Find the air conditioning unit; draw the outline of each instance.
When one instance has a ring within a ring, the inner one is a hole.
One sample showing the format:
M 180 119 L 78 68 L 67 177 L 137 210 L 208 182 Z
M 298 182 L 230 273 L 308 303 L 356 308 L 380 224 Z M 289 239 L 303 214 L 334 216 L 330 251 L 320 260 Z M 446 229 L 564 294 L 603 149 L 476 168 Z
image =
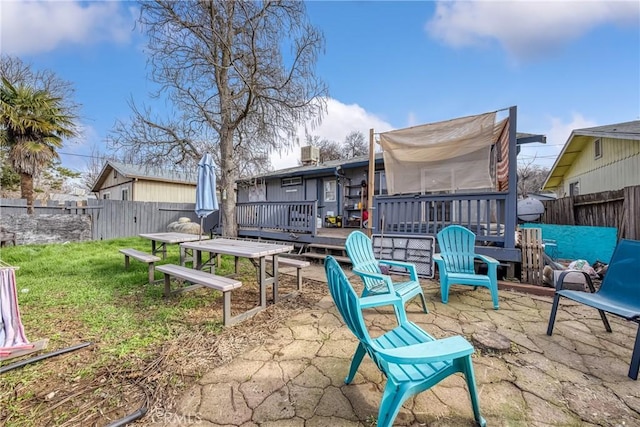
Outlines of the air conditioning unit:
M 319 160 L 319 148 L 314 146 L 302 146 L 301 149 L 301 160 L 303 164 L 317 164 Z

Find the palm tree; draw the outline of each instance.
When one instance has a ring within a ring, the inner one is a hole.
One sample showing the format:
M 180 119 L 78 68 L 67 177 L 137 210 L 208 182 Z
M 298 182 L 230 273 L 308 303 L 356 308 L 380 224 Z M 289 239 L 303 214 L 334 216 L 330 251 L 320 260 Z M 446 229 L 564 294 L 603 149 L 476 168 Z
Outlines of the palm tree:
M 0 91 L 0 140 L 3 149 L 7 151 L 7 157 L 14 170 L 20 175 L 21 197 L 27 200 L 28 213 L 33 213 L 34 189 L 34 178 L 50 165 L 52 161 L 59 158 L 57 150 L 63 146 L 63 138 L 77 136 L 76 127 L 74 121 L 75 117 L 65 113 L 65 109 L 61 98 L 54 97 L 47 90 L 40 90 L 24 84 L 13 85 L 3 76 Z

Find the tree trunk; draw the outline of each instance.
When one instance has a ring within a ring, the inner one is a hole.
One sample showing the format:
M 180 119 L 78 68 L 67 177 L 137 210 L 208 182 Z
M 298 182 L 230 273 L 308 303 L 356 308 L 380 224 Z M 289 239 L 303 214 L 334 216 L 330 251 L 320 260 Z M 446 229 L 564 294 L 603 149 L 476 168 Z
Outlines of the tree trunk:
M 238 233 L 238 229 L 236 217 L 236 204 L 237 200 L 236 183 L 238 176 L 238 169 L 234 158 L 233 143 L 233 131 L 227 128 L 220 135 L 221 166 L 222 202 L 222 215 L 223 237 L 237 237 Z
M 33 180 L 33 176 L 25 173 L 21 173 L 20 176 L 21 193 L 21 197 L 27 201 L 27 214 L 34 214 L 34 197 Z

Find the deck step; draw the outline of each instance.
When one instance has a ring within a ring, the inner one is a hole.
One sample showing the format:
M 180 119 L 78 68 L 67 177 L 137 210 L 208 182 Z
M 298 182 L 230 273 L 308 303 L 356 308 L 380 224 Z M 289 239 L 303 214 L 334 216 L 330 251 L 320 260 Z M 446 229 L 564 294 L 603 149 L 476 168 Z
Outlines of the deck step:
M 324 260 L 328 255 L 329 254 L 325 254 L 313 252 L 307 252 L 303 254 L 303 255 L 308 258 L 320 260 L 324 261 Z M 346 256 L 341 256 L 331 255 L 340 263 L 344 263 L 349 264 L 351 263 L 350 259 Z
M 345 251 L 345 247 L 343 246 L 338 245 L 322 244 L 316 243 L 312 243 L 307 246 L 308 248 L 312 248 L 328 250 Z

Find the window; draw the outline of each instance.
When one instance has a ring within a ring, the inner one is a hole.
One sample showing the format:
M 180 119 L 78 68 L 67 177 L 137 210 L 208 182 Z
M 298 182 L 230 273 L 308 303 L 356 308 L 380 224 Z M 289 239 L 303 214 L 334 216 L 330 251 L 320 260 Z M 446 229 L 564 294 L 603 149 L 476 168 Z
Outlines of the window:
M 330 180 L 324 182 L 324 201 L 327 202 L 334 202 L 337 200 L 336 189 L 336 180 Z
M 113 173 L 113 178 L 116 179 L 118 178 L 118 173 L 115 169 Z
M 300 177 L 291 177 L 289 178 L 283 178 L 281 182 L 282 187 L 288 186 L 301 185 L 302 183 L 302 178 Z
M 109 199 L 110 199 L 110 192 L 107 192 L 103 193 L 103 194 L 102 198 L 106 200 Z
M 571 182 L 569 186 L 569 196 L 576 196 L 580 194 L 579 190 L 580 188 L 580 183 L 578 182 Z
M 601 139 L 596 139 L 594 142 L 594 149 L 595 159 L 598 159 L 602 157 L 602 146 Z
M 125 201 L 129 200 L 129 188 L 123 188 L 122 191 L 122 196 L 121 200 Z

